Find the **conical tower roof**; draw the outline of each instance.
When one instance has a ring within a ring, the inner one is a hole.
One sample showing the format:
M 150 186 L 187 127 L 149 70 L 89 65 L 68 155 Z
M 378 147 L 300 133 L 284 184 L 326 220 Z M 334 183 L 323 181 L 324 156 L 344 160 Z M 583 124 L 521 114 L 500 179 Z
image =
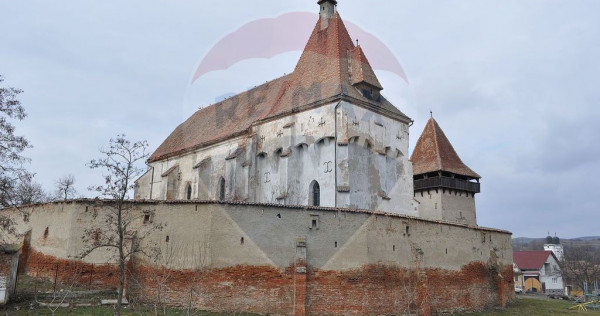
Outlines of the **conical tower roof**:
M 442 171 L 477 179 L 481 178 L 479 175 L 463 163 L 450 142 L 438 124 L 432 117 L 427 123 L 421 135 L 418 140 L 412 155 L 411 160 L 413 164 L 413 173 L 416 175 Z

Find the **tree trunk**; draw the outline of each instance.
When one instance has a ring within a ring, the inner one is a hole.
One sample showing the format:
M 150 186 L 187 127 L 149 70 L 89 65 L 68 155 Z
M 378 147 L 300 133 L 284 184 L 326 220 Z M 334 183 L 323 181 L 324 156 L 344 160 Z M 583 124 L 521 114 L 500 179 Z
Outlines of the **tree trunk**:
M 124 244 L 124 235 L 122 221 L 122 206 L 121 201 L 119 201 L 118 208 L 118 214 L 117 219 L 118 223 L 119 247 L 119 271 L 120 269 L 117 303 L 115 307 L 115 316 L 120 316 L 121 311 L 125 280 L 125 261 L 124 248 L 123 250 Z

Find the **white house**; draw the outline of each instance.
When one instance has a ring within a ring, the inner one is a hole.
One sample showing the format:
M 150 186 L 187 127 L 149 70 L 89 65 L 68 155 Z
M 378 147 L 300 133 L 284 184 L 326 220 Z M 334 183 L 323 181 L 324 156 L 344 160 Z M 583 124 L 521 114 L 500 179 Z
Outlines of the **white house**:
M 514 251 L 513 256 L 514 262 L 522 274 L 522 280 L 523 284 L 518 284 L 515 286 L 523 288 L 525 292 L 534 292 L 550 294 L 564 294 L 564 285 L 560 268 L 556 257 L 552 251 Z

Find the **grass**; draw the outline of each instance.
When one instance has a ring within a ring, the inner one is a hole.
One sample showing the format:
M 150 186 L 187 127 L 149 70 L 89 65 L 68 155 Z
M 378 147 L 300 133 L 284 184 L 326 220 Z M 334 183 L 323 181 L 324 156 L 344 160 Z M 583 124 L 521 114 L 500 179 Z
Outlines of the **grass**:
M 462 314 L 466 316 L 493 315 L 499 316 L 516 315 L 536 316 L 567 315 L 593 315 L 597 316 L 600 315 L 600 311 L 596 311 L 590 310 L 586 311 L 568 310 L 569 307 L 573 306 L 573 303 L 569 301 L 559 300 L 547 300 L 524 298 L 517 298 L 504 309 L 499 309 L 476 313 Z
M 86 315 L 109 316 L 113 315 L 113 306 L 74 307 L 58 308 L 54 314 L 49 308 L 36 304 L 30 293 L 37 292 L 41 301 L 50 302 L 47 298 L 40 297 L 53 292 L 54 282 L 25 276 L 19 279 L 18 289 L 30 295 L 19 298 L 9 306 L 0 307 L 0 316 L 9 315 L 19 316 L 32 315 L 66 315 L 81 316 Z M 526 298 L 528 297 L 520 295 L 504 309 L 497 309 L 475 313 L 461 314 L 467 316 L 490 315 L 504 316 L 511 315 L 541 316 L 562 315 L 593 315 L 600 316 L 600 311 L 587 310 L 589 311 L 568 310 L 573 304 L 569 301 Z M 90 294 L 83 297 L 77 297 L 64 300 L 74 306 L 79 303 L 90 303 L 97 304 L 101 298 L 115 298 L 115 293 L 109 291 Z M 130 316 L 156 315 L 152 306 L 126 306 L 121 315 Z M 192 315 L 205 316 L 222 316 L 235 314 L 214 313 L 198 311 L 193 311 Z M 166 315 L 172 316 L 186 315 L 186 311 L 179 309 L 168 309 Z M 68 291 L 84 290 L 85 288 L 66 287 L 61 285 L 57 285 L 57 290 L 62 289 Z M 253 314 L 235 313 L 239 316 L 250 316 Z M 162 315 L 161 309 L 157 315 Z M 55 304 L 61 301 L 56 299 Z
M 110 306 L 95 306 L 91 307 L 84 307 L 62 308 L 58 309 L 54 315 L 50 309 L 43 307 L 36 307 L 32 309 L 23 309 L 19 310 L 9 309 L 4 310 L 0 309 L 0 315 L 18 316 L 41 315 L 53 315 L 60 316 L 64 315 L 75 316 L 112 316 L 114 309 Z M 155 315 L 153 308 L 145 307 L 132 309 L 128 307 L 123 309 L 121 315 L 128 316 L 138 316 Z M 202 316 L 223 316 L 227 315 L 246 316 L 256 316 L 253 314 L 240 313 L 232 314 L 217 313 L 197 311 L 192 311 L 191 315 Z M 186 311 L 177 309 L 168 309 L 165 315 L 172 316 L 179 316 L 186 315 Z M 159 310 L 157 315 L 163 315 L 162 310 Z
M 492 315 L 502 316 L 509 315 L 545 316 L 560 315 L 600 315 L 600 311 L 583 311 L 569 310 L 568 308 L 572 306 L 572 302 L 560 300 L 546 300 L 523 298 L 517 298 L 506 309 L 499 309 L 476 313 L 460 314 L 465 316 Z M 113 311 L 112 307 L 106 306 L 89 307 L 67 308 L 59 309 L 55 315 L 64 315 L 81 316 L 85 315 L 100 316 L 109 316 L 113 315 Z M 49 309 L 42 307 L 37 307 L 34 309 L 8 310 L 2 311 L 0 308 L 0 314 L 4 314 L 13 316 L 38 315 L 53 315 Z M 150 308 L 143 309 L 139 308 L 132 310 L 129 306 L 123 310 L 122 315 L 130 316 L 147 315 L 154 315 L 154 310 Z M 212 313 L 196 311 L 193 315 L 204 316 L 215 316 L 234 315 L 232 314 Z M 170 316 L 181 315 L 185 315 L 185 310 L 169 309 L 166 314 Z M 238 313 L 237 316 L 250 316 L 251 314 Z

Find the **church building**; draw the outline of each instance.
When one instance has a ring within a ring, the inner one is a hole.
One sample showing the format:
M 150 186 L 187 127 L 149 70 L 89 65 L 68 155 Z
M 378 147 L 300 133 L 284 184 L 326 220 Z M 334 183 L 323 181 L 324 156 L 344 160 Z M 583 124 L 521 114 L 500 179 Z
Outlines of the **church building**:
M 200 109 L 173 131 L 148 160 L 149 169 L 136 183 L 135 198 L 154 200 L 217 200 L 290 205 L 304 205 L 371 210 L 472 224 L 476 225 L 473 195 L 479 191 L 478 175 L 463 164 L 435 121 L 430 121 L 419 141 L 411 162 L 409 158 L 409 127 L 413 121 L 381 95 L 383 88 L 361 47 L 353 41 L 337 11 L 335 0 L 321 0 L 319 19 L 293 72 L 217 103 Z M 413 163 L 416 171 L 413 180 Z
M 121 222 L 128 226 L 126 242 L 145 250 L 131 253 L 125 263 L 128 300 L 205 311 L 270 315 L 437 315 L 504 307 L 514 296 L 514 283 L 511 232 L 477 225 L 474 195 L 480 191 L 479 175 L 464 164 L 434 118 L 430 118 L 409 159 L 409 127 L 413 122 L 381 94 L 383 88 L 362 49 L 351 38 L 332 0 L 319 0 L 319 19 L 293 72 L 198 111 L 176 128 L 147 160 L 148 171 L 136 181 L 135 201 L 88 199 L 53 202 L 6 210 L 17 225 L 15 243 L 24 245 L 18 259 L 19 271 L 65 284 L 92 285 L 91 270 L 94 283 L 108 289 L 119 283 L 119 266 L 112 248 L 94 250 L 84 255 L 89 247 L 116 240 Z M 124 221 L 113 222 L 115 206 L 127 209 Z

